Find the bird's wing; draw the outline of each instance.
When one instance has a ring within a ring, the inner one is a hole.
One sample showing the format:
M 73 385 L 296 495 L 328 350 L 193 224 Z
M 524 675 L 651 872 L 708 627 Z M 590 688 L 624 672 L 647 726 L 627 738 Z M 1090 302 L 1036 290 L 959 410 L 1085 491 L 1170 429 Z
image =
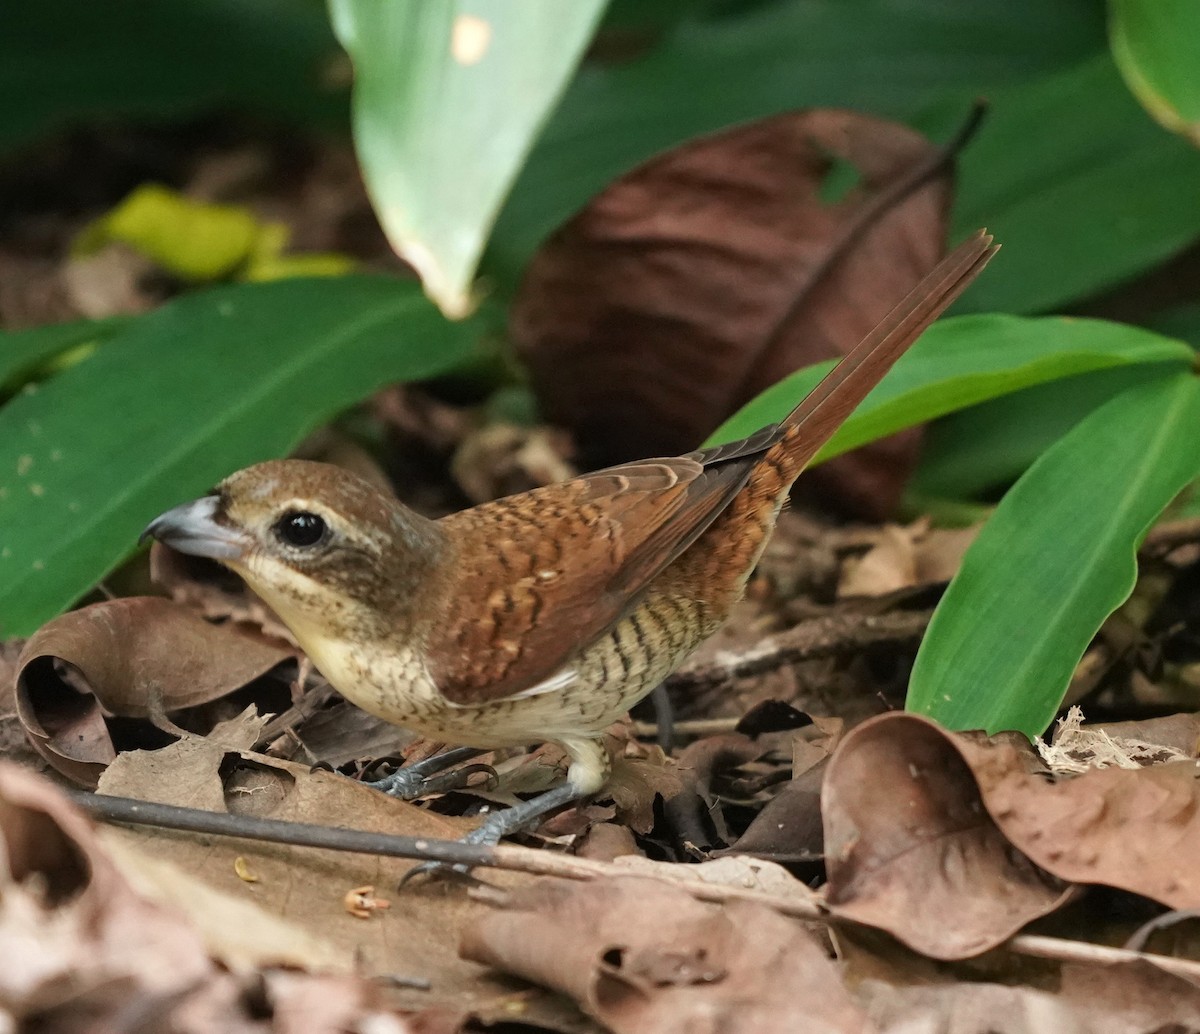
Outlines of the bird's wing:
M 712 523 L 746 481 L 753 463 L 750 456 L 739 455 L 733 462 L 704 463 L 697 455 L 650 460 L 622 465 L 450 515 L 440 522 L 457 552 L 448 613 L 436 620 L 426 654 L 437 659 L 429 674 L 450 701 L 464 705 L 514 697 L 556 675 L 572 656 L 604 634 L 635 604 L 641 591 Z

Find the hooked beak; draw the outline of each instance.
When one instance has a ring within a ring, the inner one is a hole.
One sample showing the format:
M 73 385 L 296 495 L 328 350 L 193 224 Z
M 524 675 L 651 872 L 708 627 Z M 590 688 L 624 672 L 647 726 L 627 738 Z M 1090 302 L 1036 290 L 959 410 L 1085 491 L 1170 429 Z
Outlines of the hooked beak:
M 244 555 L 249 545 L 249 539 L 240 532 L 223 525 L 216 520 L 219 502 L 218 496 L 206 496 L 167 511 L 152 521 L 140 535 L 139 544 L 151 537 L 182 553 L 223 561 L 234 560 Z

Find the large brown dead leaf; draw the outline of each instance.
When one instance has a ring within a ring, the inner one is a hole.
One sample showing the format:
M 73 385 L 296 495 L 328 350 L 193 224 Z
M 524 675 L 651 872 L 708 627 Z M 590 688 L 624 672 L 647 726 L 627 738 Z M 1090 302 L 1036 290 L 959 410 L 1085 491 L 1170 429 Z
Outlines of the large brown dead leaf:
M 959 750 L 974 772 L 985 806 L 1006 837 L 1038 865 L 1066 880 L 1111 886 L 1138 893 L 1175 909 L 1200 909 L 1200 870 L 1192 861 L 1200 855 L 1200 761 L 1189 759 L 1131 769 L 1116 767 L 1094 768 L 1075 776 L 1052 778 L 1028 771 L 1018 750 L 1009 743 L 961 741 Z
M 151 853 L 220 892 L 258 905 L 354 959 L 361 974 L 386 978 L 393 975 L 430 981 L 429 991 L 399 990 L 391 996 L 409 1009 L 444 1008 L 492 1021 L 521 1019 L 568 1032 L 592 1029 L 562 998 L 487 973 L 457 956 L 459 930 L 485 909 L 456 884 L 419 882 L 397 887 L 412 861 L 150 829 L 115 828 L 111 834 L 141 853 Z M 236 726 L 229 727 L 220 745 L 211 738 L 190 737 L 160 750 L 123 753 L 102 776 L 100 792 L 171 804 L 329 826 L 430 838 L 457 838 L 476 824 L 478 820 L 447 817 L 389 797 L 347 778 L 229 747 L 236 739 Z M 368 886 L 391 906 L 362 919 L 347 910 L 348 893 Z M 482 878 L 501 887 L 521 886 L 531 878 L 519 874 L 488 871 Z
M 838 970 L 803 925 L 754 903 L 734 902 L 719 906 L 699 902 L 683 890 L 653 879 L 623 877 L 576 885 L 543 881 L 515 896 L 508 907 L 488 913 L 467 928 L 462 945 L 463 956 L 563 991 L 616 1034 L 716 1034 L 724 1031 L 865 1033 L 870 1027 L 841 985 Z
M 13 765 L 0 764 L 0 959 L 0 1024 L 9 1029 L 73 1032 L 138 1029 L 195 1034 L 214 1031 L 334 1034 L 367 1022 L 374 1014 L 374 991 L 367 983 L 348 976 L 315 976 L 298 972 L 285 975 L 255 968 L 270 956 L 294 966 L 306 961 L 296 949 L 303 936 L 274 937 L 281 922 L 252 908 L 238 908 L 212 895 L 206 899 L 213 912 L 245 927 L 244 954 L 217 963 L 202 935 L 162 895 L 135 888 L 91 825 L 51 783 Z M 156 884 L 186 894 L 196 890 L 157 862 Z M 388 1029 L 402 1034 L 406 1027 L 393 1015 Z M 302 1023 L 296 1006 L 307 1001 Z
M 844 964 L 845 980 L 854 997 L 882 1030 L 966 1034 L 1180 1034 L 1200 1029 L 1200 989 L 1186 977 L 1170 974 L 1146 961 L 1112 962 L 1051 962 L 999 951 L 975 963 L 946 965 L 918 957 L 892 942 L 843 936 L 838 937 L 839 956 Z
M 909 1031 L 945 1031 L 959 1034 L 1181 1034 L 1200 1030 L 1200 991 L 1183 980 L 1141 963 L 1104 966 L 1064 965 L 1059 986 L 1037 987 L 973 981 L 917 982 L 899 985 L 873 980 L 855 986 L 855 998 L 866 1005 L 871 1018 L 884 1030 Z
M 290 650 L 206 621 L 187 608 L 158 597 L 134 597 L 95 604 L 66 614 L 45 625 L 25 645 L 18 662 L 16 678 L 16 711 L 33 746 L 56 770 L 80 785 L 94 787 L 101 772 L 118 752 L 106 716 L 159 720 L 179 710 L 218 699 L 258 678 L 295 656 Z
M 1054 877 L 1012 847 L 986 809 L 960 744 L 966 742 L 918 716 L 890 713 L 868 720 L 846 735 L 830 762 L 822 792 L 829 906 L 834 915 L 884 929 L 917 951 L 937 959 L 967 958 L 1000 944 L 1027 923 L 1058 908 L 1071 893 L 1071 886 Z M 1008 744 L 999 748 L 1016 765 L 1022 755 Z
M 688 142 L 621 177 L 554 234 L 533 259 L 513 307 L 510 329 L 548 418 L 574 430 L 587 463 L 598 464 L 691 450 L 728 415 L 768 386 L 805 364 L 846 354 L 942 255 L 951 190 L 951 166 L 922 135 L 893 122 L 842 110 L 812 110 L 779 115 Z M 877 515 L 893 508 L 915 456 L 918 435 L 912 431 L 824 467 L 818 479 L 842 501 Z

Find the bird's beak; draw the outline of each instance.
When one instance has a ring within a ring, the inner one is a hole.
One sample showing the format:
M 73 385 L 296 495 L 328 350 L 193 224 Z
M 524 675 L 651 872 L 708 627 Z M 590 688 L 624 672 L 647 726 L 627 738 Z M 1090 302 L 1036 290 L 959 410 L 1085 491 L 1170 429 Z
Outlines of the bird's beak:
M 236 559 L 244 555 L 250 545 L 249 538 L 238 530 L 227 527 L 217 521 L 219 498 L 215 496 L 207 496 L 166 511 L 150 523 L 139 538 L 139 543 L 151 537 L 182 553 L 224 561 Z

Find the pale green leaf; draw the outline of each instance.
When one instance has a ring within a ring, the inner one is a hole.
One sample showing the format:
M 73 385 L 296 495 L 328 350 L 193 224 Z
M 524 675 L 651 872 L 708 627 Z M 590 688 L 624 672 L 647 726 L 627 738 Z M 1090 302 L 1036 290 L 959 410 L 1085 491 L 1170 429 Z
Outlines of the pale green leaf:
M 335 31 L 356 65 L 353 110 L 356 146 L 376 211 L 395 250 L 420 273 L 427 292 L 450 316 L 470 310 L 473 275 L 495 217 L 541 127 L 575 67 L 605 6 L 603 0 L 438 0 L 329 0 Z
M 1113 55 L 1130 89 L 1154 118 L 1167 129 L 1185 136 L 1194 144 L 1200 143 L 1200 5 L 1193 0 L 1110 0 L 1110 38 Z

